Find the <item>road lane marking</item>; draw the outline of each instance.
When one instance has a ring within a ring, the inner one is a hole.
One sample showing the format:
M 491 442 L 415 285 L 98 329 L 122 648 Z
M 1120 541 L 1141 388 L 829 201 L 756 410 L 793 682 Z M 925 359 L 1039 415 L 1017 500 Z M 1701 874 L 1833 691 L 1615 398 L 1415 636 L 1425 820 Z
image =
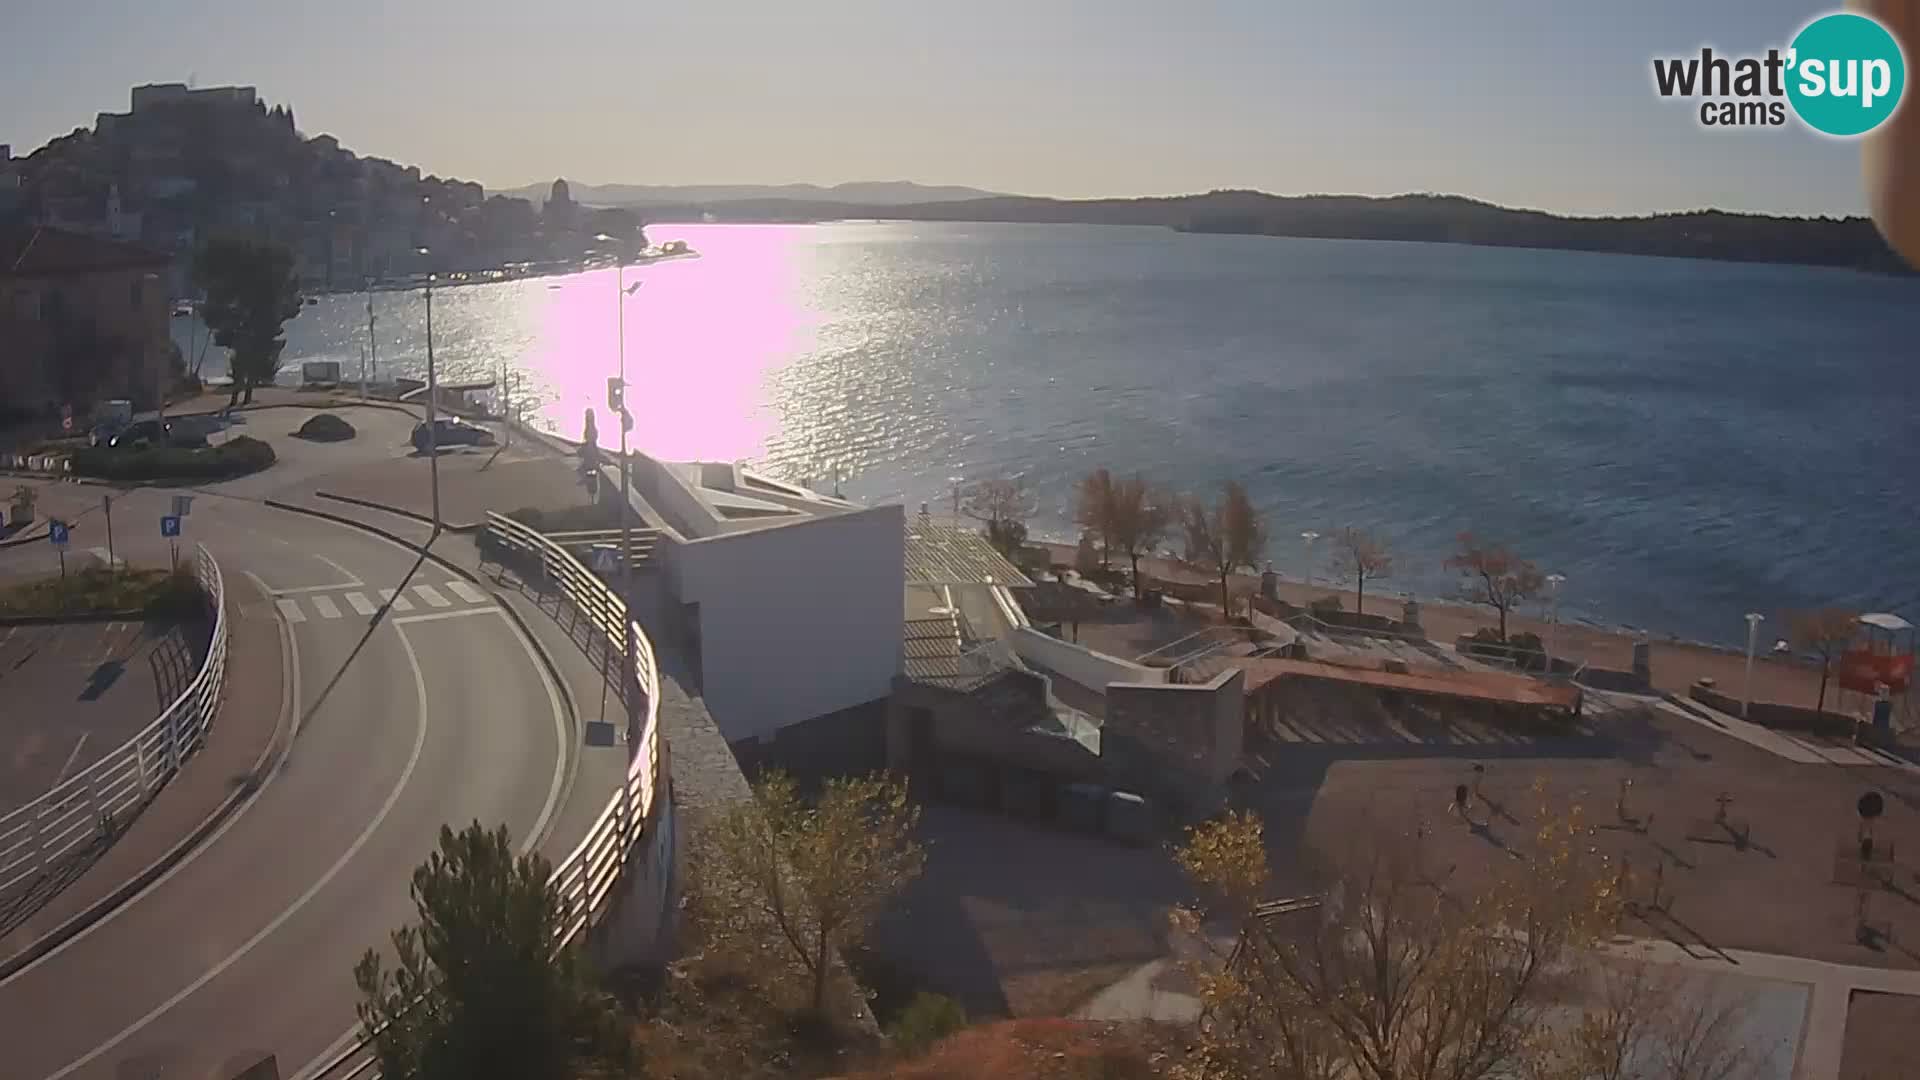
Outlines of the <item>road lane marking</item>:
M 320 616 L 325 619 L 337 619 L 341 617 L 341 613 L 331 597 L 324 594 L 316 594 L 309 599 Z
M 420 584 L 413 586 L 413 591 L 430 606 L 436 608 L 444 608 L 452 606 L 452 602 L 429 584 Z
M 446 587 L 456 595 L 466 602 L 476 604 L 486 603 L 487 599 L 486 595 L 466 581 L 453 580 L 446 583 Z
M 90 734 L 89 732 L 82 732 L 68 758 L 50 788 L 57 788 L 66 778 L 85 745 Z
M 413 610 L 413 604 L 405 597 L 397 594 L 396 590 L 392 588 L 382 588 L 377 591 L 384 602 L 394 611 L 404 612 Z
M 296 601 L 288 598 L 280 598 L 275 601 L 276 606 L 289 623 L 301 623 L 306 621 L 306 617 Z
M 483 607 L 465 608 L 456 610 L 431 612 L 424 614 L 400 617 L 393 620 L 397 624 L 410 624 L 445 620 L 500 612 L 500 607 L 488 605 Z
M 362 616 L 372 616 L 377 609 L 375 605 L 363 594 L 359 592 L 349 592 L 344 595 L 344 599 L 355 612 Z
M 428 723 L 426 683 L 415 650 L 403 631 L 397 631 L 415 680 L 418 720 L 413 748 L 402 774 L 375 816 L 344 853 L 289 907 L 232 953 L 189 985 L 85 1055 L 49 1076 L 46 1080 L 62 1080 L 108 1053 L 236 964 L 309 904 L 365 846 L 393 809 L 421 759 Z
M 364 584 L 353 572 L 337 562 L 323 555 L 312 553 L 312 557 L 324 563 L 338 571 L 341 575 L 347 579 L 343 585 L 338 587 L 358 587 Z
M 327 592 L 333 592 L 363 584 L 356 582 L 350 584 L 346 583 L 273 589 L 272 593 L 277 596 L 284 596 L 303 595 Z
M 533 828 L 524 835 L 517 852 L 524 855 L 544 843 L 565 784 L 564 769 L 570 745 L 558 689 L 544 665 L 539 660 L 530 642 L 501 608 L 496 607 L 418 616 L 412 619 L 396 619 L 395 623 L 435 620 L 477 613 L 498 612 L 507 620 L 511 632 L 521 644 L 542 680 L 555 721 L 557 744 L 556 772 L 547 802 Z M 314 1080 L 321 1069 L 331 1064 L 362 1036 L 358 1027 L 348 1030 L 303 1068 L 292 1074 L 293 1080 Z

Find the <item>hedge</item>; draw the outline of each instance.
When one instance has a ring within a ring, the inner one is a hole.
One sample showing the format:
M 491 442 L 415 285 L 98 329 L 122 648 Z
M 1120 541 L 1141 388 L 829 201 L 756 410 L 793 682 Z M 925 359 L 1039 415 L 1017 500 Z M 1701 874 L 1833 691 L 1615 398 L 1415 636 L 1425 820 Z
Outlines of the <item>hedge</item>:
M 270 444 L 248 436 L 236 436 L 217 446 L 195 449 L 164 447 L 128 451 L 102 447 L 91 447 L 76 451 L 70 459 L 72 472 L 77 475 L 122 482 L 166 480 L 215 480 L 232 478 L 261 470 L 273 464 L 277 458 Z

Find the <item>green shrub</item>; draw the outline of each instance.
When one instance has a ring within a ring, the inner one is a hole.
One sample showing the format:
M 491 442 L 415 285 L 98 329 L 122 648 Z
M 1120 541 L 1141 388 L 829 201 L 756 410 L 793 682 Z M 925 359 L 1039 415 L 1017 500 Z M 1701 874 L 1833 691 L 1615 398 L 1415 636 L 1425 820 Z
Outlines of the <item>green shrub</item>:
M 338 416 L 328 413 L 323 413 L 309 418 L 295 433 L 297 437 L 314 441 L 329 442 L 349 440 L 355 437 L 357 431 L 349 422 Z
M 77 475 L 124 482 L 167 480 L 219 480 L 245 475 L 266 468 L 274 463 L 276 456 L 270 444 L 248 436 L 236 436 L 217 446 L 195 449 L 164 447 L 130 451 L 101 447 L 89 447 L 75 452 L 70 459 L 72 471 Z
M 947 1036 L 965 1028 L 967 1023 L 964 1010 L 955 999 L 938 994 L 921 992 L 904 1008 L 889 1027 L 887 1033 L 897 1046 L 913 1054 L 920 1053 Z
M 1510 635 L 1507 641 L 1507 648 L 1518 666 L 1528 670 L 1544 668 L 1546 657 L 1544 643 L 1538 635 L 1530 632 L 1521 632 Z

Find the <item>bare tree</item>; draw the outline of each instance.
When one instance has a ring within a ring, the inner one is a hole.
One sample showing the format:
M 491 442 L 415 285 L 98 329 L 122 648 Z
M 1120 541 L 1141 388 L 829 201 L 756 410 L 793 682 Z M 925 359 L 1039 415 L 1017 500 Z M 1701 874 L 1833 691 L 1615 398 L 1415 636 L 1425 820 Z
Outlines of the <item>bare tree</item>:
M 1116 502 L 1115 484 L 1109 470 L 1101 466 L 1083 477 L 1079 484 L 1076 503 L 1075 522 L 1099 539 L 1101 547 L 1101 565 L 1104 570 L 1109 564 L 1114 541 L 1114 521 Z
M 1469 531 L 1458 535 L 1459 551 L 1446 561 L 1446 566 L 1459 572 L 1463 579 L 1462 595 L 1467 601 L 1491 607 L 1497 613 L 1499 638 L 1506 641 L 1509 614 L 1519 604 L 1537 594 L 1545 585 L 1545 577 L 1535 565 L 1496 543 L 1483 543 Z
M 1113 490 L 1113 510 L 1111 520 L 1114 548 L 1129 558 L 1134 594 L 1140 596 L 1139 558 L 1153 550 L 1164 538 L 1173 520 L 1174 500 L 1162 493 L 1150 488 L 1144 476 L 1136 473 L 1133 477 L 1116 485 Z
M 1229 481 L 1224 487 L 1220 500 L 1211 507 L 1197 498 L 1180 503 L 1180 516 L 1185 538 L 1185 561 L 1195 568 L 1206 572 L 1220 583 L 1222 615 L 1230 618 L 1233 612 L 1228 582 L 1234 570 L 1241 567 L 1254 568 L 1267 544 L 1267 528 L 1240 483 Z
M 1527 1080 L 1743 1080 L 1758 1073 L 1779 1047 L 1761 1048 L 1746 1029 L 1751 1013 L 1751 997 L 1722 992 L 1690 972 L 1636 960 L 1611 960 L 1583 966 L 1570 976 L 1566 1005 L 1578 1009 L 1579 1019 L 1542 1032 L 1524 1074 Z
M 1842 656 L 1857 630 L 1859 612 L 1842 608 L 1820 608 L 1786 612 L 1785 618 L 1793 645 L 1816 655 L 1822 660 L 1816 711 L 1822 711 L 1833 663 Z
M 1033 501 L 1021 478 L 1014 476 L 993 478 L 977 482 L 967 490 L 962 506 L 962 512 L 985 524 L 987 539 L 1010 559 L 1016 559 L 1027 537 L 1027 521 L 1033 510 Z
M 1384 543 L 1365 530 L 1350 526 L 1335 534 L 1331 567 L 1335 577 L 1354 582 L 1356 589 L 1356 613 L 1364 613 L 1364 592 L 1367 581 L 1392 577 L 1393 557 Z

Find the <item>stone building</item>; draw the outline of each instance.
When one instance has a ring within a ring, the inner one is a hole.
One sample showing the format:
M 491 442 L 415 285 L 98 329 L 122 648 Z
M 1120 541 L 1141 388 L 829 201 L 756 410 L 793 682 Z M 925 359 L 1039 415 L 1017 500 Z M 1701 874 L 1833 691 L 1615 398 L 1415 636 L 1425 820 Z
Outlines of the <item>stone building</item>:
M 44 415 L 70 403 L 77 413 L 99 398 L 128 398 L 142 408 L 151 407 L 161 393 L 170 353 L 167 255 L 146 248 L 43 226 L 0 230 L 0 410 L 15 415 Z

